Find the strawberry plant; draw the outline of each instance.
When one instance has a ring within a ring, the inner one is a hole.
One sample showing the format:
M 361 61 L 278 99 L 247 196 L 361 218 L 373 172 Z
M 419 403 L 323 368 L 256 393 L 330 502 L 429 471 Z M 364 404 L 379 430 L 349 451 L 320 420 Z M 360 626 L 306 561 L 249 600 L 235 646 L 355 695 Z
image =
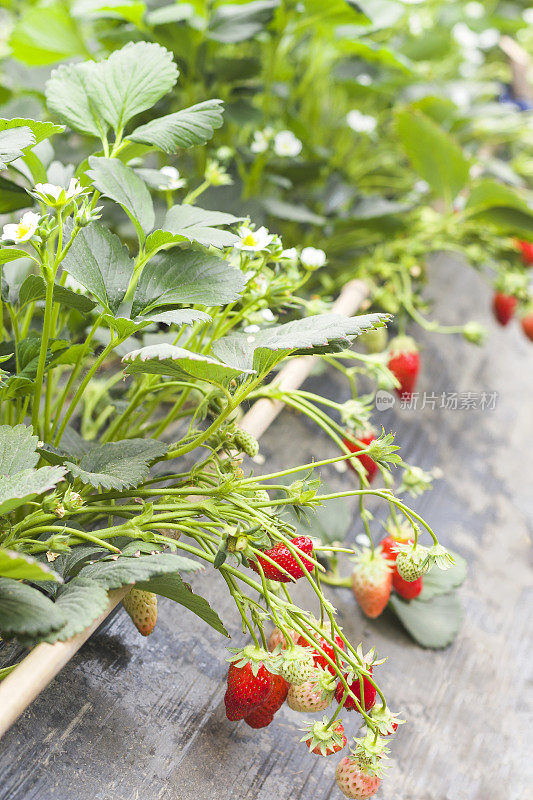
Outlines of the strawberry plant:
M 318 720 L 307 746 L 319 754 L 340 750 L 338 714 L 343 707 L 360 713 L 368 730 L 363 744 L 381 761 L 380 726 L 368 712 L 377 704 L 386 716 L 387 703 L 371 671 L 378 663 L 347 641 L 321 588 L 320 542 L 298 534 L 286 511 L 304 516 L 335 496 L 320 492 L 319 467 L 350 457 L 349 447 L 340 456 L 261 475 L 242 467 L 243 457 L 257 456 L 259 442 L 239 425 L 243 404 L 260 396 L 275 397 L 277 391 L 342 445 L 343 428 L 318 407 L 321 397 L 305 392 L 287 392 L 266 381 L 271 372 L 292 355 L 311 354 L 346 373 L 355 395 L 343 410 L 346 421 L 369 414 L 367 405 L 357 399 L 354 368 L 345 363 L 371 363 L 348 348 L 360 333 L 384 326 L 386 315 L 303 314 L 299 291 L 311 275 L 303 257 L 288 256 L 278 236 L 230 214 L 196 207 L 197 191 L 168 208 L 150 188 L 154 180 L 145 161 L 155 151 L 202 145 L 222 123 L 221 101 L 212 99 L 176 114 L 159 116 L 152 107 L 174 87 L 178 72 L 170 53 L 157 43 L 138 42 L 116 51 L 106 59 L 62 66 L 52 72 L 45 89 L 48 108 L 56 122 L 19 118 L 4 121 L 0 141 L 8 178 L 19 191 L 12 221 L 4 225 L 0 259 L 5 268 L 2 295 L 0 470 L 0 634 L 25 644 L 68 641 L 106 611 L 110 590 L 121 590 L 124 607 L 142 635 L 149 635 L 157 622 L 157 595 L 175 600 L 225 636 L 227 627 L 204 598 L 194 593 L 183 577 L 210 568 L 226 585 L 251 643 L 232 652 L 225 703 L 228 719 L 259 728 L 269 724 L 287 696 L 292 708 L 321 711 L 335 701 L 337 708 L 329 721 Z M 413 526 L 415 540 L 421 523 L 434 544 L 424 551 L 424 569 L 435 561 L 447 567 L 446 554 L 429 526 L 387 489 L 377 493 Z M 400 461 L 391 434 L 381 435 L 365 448 L 390 482 L 390 466 Z M 287 586 L 299 580 L 307 581 L 317 598 L 318 618 L 293 603 Z M 291 321 L 249 329 L 248 317 L 267 308 L 274 315 L 291 310 Z M 83 135 L 86 148 L 78 164 L 65 164 L 51 153 L 68 153 L 74 135 Z M 371 491 L 361 465 L 361 487 L 338 495 L 360 499 Z M 273 650 L 267 648 L 268 621 L 282 634 Z M 376 358 L 375 372 L 392 381 L 386 366 Z M 135 118 L 151 109 L 152 121 L 138 126 Z M 275 295 L 266 306 L 265 274 Z M 225 173 L 213 169 L 211 180 L 221 182 Z M 307 477 L 286 483 L 296 473 Z
M 98 4 L 74 3 L 69 24 L 58 4 L 31 5 L 9 15 L 11 58 L 30 66 L 53 64 L 65 57 L 107 54 L 131 39 L 156 41 L 175 53 L 181 68 L 181 93 L 171 93 L 161 102 L 169 116 L 182 114 L 183 96 L 195 107 L 209 94 L 227 102 L 226 124 L 213 137 L 208 151 L 192 154 L 196 176 L 193 191 L 216 203 L 216 195 L 224 198 L 224 207 L 236 214 L 251 214 L 259 225 L 275 226 L 289 247 L 305 245 L 303 263 L 316 272 L 308 287 L 328 296 L 356 275 L 368 281 L 372 309 L 393 313 L 402 335 L 409 321 L 435 332 L 462 334 L 470 342 L 481 343 L 485 332 L 476 321 L 451 326 L 430 318 L 430 306 L 422 294 L 427 281 L 431 254 L 443 250 L 459 255 L 494 283 L 511 275 L 519 301 L 528 301 L 524 270 L 532 229 L 526 105 L 501 86 L 509 71 L 498 43 L 509 28 L 507 5 L 496 2 L 480 18 L 464 3 L 423 3 L 419 10 L 391 0 L 384 5 L 335 0 L 327 14 L 316 1 L 267 0 L 263 3 L 211 3 L 147 5 L 110 10 Z M 54 47 L 35 25 L 36 19 L 60 21 L 62 36 Z M 183 176 L 171 172 L 162 155 L 168 190 L 186 193 Z M 527 24 L 517 3 L 513 30 L 527 43 Z M 149 120 L 137 133 L 139 146 L 155 132 Z M 5 75 L 5 93 L 10 97 L 10 77 Z M 169 153 L 169 141 L 159 138 L 164 152 Z M 151 174 L 163 191 L 162 179 Z M 216 173 L 224 165 L 224 179 Z

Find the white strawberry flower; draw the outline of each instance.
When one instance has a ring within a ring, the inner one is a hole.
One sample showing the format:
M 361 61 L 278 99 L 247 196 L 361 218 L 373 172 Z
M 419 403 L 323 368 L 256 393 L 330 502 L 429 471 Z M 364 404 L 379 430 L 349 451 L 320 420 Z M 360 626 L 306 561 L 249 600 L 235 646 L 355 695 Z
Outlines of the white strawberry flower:
M 269 233 L 267 228 L 263 226 L 256 230 L 253 230 L 249 227 L 244 225 L 239 228 L 239 240 L 234 244 L 234 248 L 245 251 L 258 252 L 266 249 L 274 239 L 274 235 Z
M 352 109 L 346 116 L 346 122 L 351 129 L 359 133 L 365 133 L 370 134 L 376 129 L 377 123 L 376 118 L 370 115 L 365 115 L 356 109 Z
M 160 186 L 160 190 L 166 190 L 173 191 L 181 188 L 186 185 L 186 181 L 180 177 L 179 171 L 175 167 L 169 166 L 164 166 L 159 171 L 162 176 L 166 179 Z
M 288 130 L 283 130 L 275 135 L 274 140 L 274 152 L 281 157 L 295 157 L 299 155 L 303 146 L 301 141 L 296 137 L 292 131 Z
M 291 247 L 293 248 L 283 249 L 279 257 L 280 259 L 287 260 L 293 262 L 298 262 L 298 253 L 295 247 Z
M 37 229 L 40 219 L 40 215 L 34 212 L 28 211 L 22 217 L 18 223 L 10 223 L 3 226 L 2 240 L 7 241 L 12 241 L 15 243 L 21 243 L 30 240 L 34 235 Z
M 61 207 L 67 204 L 71 200 L 84 193 L 84 189 L 79 182 L 78 179 L 72 178 L 67 189 L 58 185 L 47 183 L 40 183 L 36 184 L 32 193 L 39 200 L 49 206 L 54 207 Z
M 266 151 L 273 136 L 273 131 L 271 127 L 268 127 L 261 131 L 255 131 L 253 140 L 250 146 L 250 150 L 254 153 L 258 154 Z
M 300 256 L 302 264 L 308 269 L 313 270 L 320 268 L 326 263 L 326 254 L 322 249 L 311 247 L 305 247 L 302 251 Z

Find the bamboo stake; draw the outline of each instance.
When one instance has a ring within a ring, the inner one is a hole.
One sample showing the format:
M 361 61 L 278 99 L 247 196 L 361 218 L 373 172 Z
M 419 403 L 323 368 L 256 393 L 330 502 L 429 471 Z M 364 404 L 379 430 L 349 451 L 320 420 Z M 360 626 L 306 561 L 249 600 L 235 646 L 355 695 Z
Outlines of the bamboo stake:
M 0 684 L 0 738 L 11 726 L 37 696 L 55 677 L 123 598 L 131 586 L 127 586 L 108 592 L 109 601 L 106 609 L 89 627 L 69 640 L 53 644 L 43 643 L 36 646 L 24 659 Z M 265 432 L 282 410 L 284 403 L 277 400 L 259 399 L 240 421 L 240 426 L 258 438 Z M 314 356 L 302 356 L 292 360 L 283 368 L 275 379 L 276 383 L 285 390 L 297 389 L 308 376 L 314 363 Z M 345 285 L 331 311 L 349 317 L 355 313 L 368 294 L 368 289 L 362 281 L 354 280 Z

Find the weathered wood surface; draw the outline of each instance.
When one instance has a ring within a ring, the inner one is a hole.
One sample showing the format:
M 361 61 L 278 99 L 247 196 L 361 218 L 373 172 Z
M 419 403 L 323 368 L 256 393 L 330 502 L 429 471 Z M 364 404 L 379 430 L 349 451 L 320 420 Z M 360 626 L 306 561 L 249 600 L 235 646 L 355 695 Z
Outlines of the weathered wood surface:
M 405 458 L 424 467 L 440 466 L 445 473 L 433 491 L 413 503 L 446 542 L 470 561 L 469 579 L 460 592 L 467 612 L 461 633 L 454 645 L 445 652 L 420 651 L 387 614 L 375 623 L 363 619 L 348 591 L 330 591 L 348 636 L 390 657 L 378 674 L 393 709 L 402 711 L 408 720 L 394 743 L 392 765 L 379 797 L 394 800 L 525 800 L 533 782 L 528 752 L 530 724 L 525 696 L 529 667 L 528 629 L 531 583 L 526 564 L 533 516 L 533 470 L 530 456 L 533 439 L 533 350 L 516 328 L 503 331 L 490 323 L 490 337 L 486 349 L 468 348 L 460 339 L 425 337 L 420 391 L 498 391 L 495 411 L 398 410 L 375 414 L 376 423 L 397 431 Z M 333 780 L 337 758 L 317 759 L 296 742 L 303 717 L 283 707 L 270 727 L 260 732 L 226 721 L 223 703 L 226 642 L 179 607 L 163 600 L 157 629 L 147 641 L 139 636 L 122 610 L 97 632 L 3 739 L 0 756 L 0 800 L 280 800 L 341 798 Z M 296 463 L 333 450 L 305 420 L 285 411 L 261 442 L 268 466 Z M 435 266 L 435 282 L 445 298 L 448 286 L 455 285 L 453 309 L 438 299 L 437 312 L 449 322 L 488 317 L 489 293 L 482 283 L 441 258 Z M 217 607 L 237 642 L 241 641 L 232 603 L 219 582 L 198 578 L 194 581 Z M 331 470 L 323 474 L 330 486 L 347 486 L 351 477 Z M 340 389 L 329 377 L 319 382 L 334 396 Z M 348 729 L 355 734 L 357 718 L 344 714 Z M 376 505 L 378 519 L 386 512 Z

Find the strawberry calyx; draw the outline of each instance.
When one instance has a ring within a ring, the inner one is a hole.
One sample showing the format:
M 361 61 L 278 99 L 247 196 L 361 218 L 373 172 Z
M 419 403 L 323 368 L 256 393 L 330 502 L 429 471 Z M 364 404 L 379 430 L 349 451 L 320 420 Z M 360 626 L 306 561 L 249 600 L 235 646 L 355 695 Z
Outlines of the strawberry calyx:
M 381 777 L 387 767 L 381 762 L 389 757 L 386 753 L 390 752 L 381 736 L 375 737 L 373 733 L 369 732 L 364 738 L 354 740 L 356 746 L 351 751 L 351 756 L 358 767 L 364 774 L 371 776 Z
M 310 685 L 317 693 L 320 692 L 321 700 L 325 701 L 327 700 L 331 701 L 333 698 L 336 686 L 336 677 L 328 670 L 316 666 L 309 680 Z
M 278 674 L 279 672 L 276 660 L 269 651 L 254 645 L 248 645 L 243 648 L 228 648 L 233 655 L 226 660 L 232 663 L 237 667 L 241 668 L 249 664 L 255 678 L 257 676 L 262 666 L 273 674 Z
M 280 673 L 287 682 L 293 685 L 301 685 L 309 680 L 313 672 L 314 666 L 314 660 L 311 648 L 298 645 L 293 645 L 293 647 L 282 651 L 281 646 L 278 654 L 275 650 L 273 654 L 278 657 L 278 664 Z
M 401 354 L 414 353 L 418 353 L 419 349 L 417 343 L 412 337 L 406 336 L 398 336 L 391 340 L 389 347 L 389 356 L 393 357 Z
M 333 724 L 325 715 L 321 721 L 313 721 L 305 725 L 302 729 L 305 733 L 300 741 L 305 742 L 310 750 L 315 753 L 320 755 L 325 756 L 338 752 L 346 746 L 347 740 L 341 720 L 336 720 Z
M 378 729 L 380 736 L 389 736 L 393 734 L 397 731 L 398 726 L 405 723 L 405 720 L 399 719 L 399 715 L 391 712 L 387 706 L 382 705 L 380 706 L 374 706 L 370 712 L 370 716 Z
M 366 581 L 370 583 L 379 583 L 384 576 L 393 570 L 387 556 L 383 552 L 380 545 L 372 551 L 370 548 L 361 549 L 351 560 L 354 564 L 354 571 Z

